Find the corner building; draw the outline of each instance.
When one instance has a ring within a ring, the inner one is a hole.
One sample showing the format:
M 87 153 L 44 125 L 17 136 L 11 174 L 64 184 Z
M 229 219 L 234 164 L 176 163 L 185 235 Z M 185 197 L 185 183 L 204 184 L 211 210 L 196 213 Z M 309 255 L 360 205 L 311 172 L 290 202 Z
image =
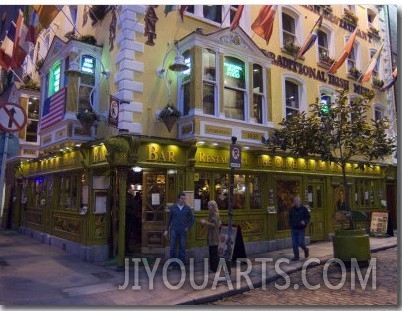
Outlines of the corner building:
M 168 208 L 176 202 L 178 192 L 186 191 L 188 204 L 194 209 L 196 223 L 189 233 L 187 256 L 200 259 L 208 254 L 205 229 L 197 221 L 208 216 L 207 201 L 217 201 L 223 223 L 229 222 L 230 146 L 233 135 L 241 149 L 241 167 L 233 170 L 233 225 L 240 226 L 247 254 L 290 247 L 291 241 L 287 218 L 294 196 L 299 195 L 311 211 L 311 223 L 306 230 L 309 242 L 327 240 L 338 226 L 333 216 L 345 200 L 340 167 L 335 164 L 312 158 L 295 158 L 286 153 L 271 153 L 262 142 L 262 138 L 269 138 L 281 120 L 299 111 L 306 111 L 317 96 L 323 101 L 332 101 L 338 88 L 349 87 L 351 99 L 369 89 L 375 92 L 369 119 L 387 115 L 392 123 L 390 135 L 396 135 L 395 97 L 392 90 L 381 92 L 377 82 L 387 80 L 394 68 L 390 53 L 388 21 L 383 6 L 343 5 L 320 6 L 308 5 L 275 5 L 269 42 L 250 29 L 262 7 L 258 5 L 244 5 L 238 27 L 230 27 L 241 5 L 187 6 L 181 18 L 179 7 L 159 5 L 79 6 L 63 6 L 52 23 L 60 26 L 43 29 L 36 45 L 34 59 L 44 58 L 39 71 L 41 111 L 38 130 L 37 156 L 27 160 L 18 155 L 8 162 L 15 175 L 13 183 L 17 197 L 12 205 L 13 225 L 45 242 L 72 252 L 89 262 L 116 258 L 118 265 L 124 265 L 124 256 L 165 255 L 168 244 L 163 234 Z M 396 159 L 391 157 L 383 162 L 377 162 L 363 171 L 354 169 L 356 162 L 350 163 L 347 174 L 351 208 L 369 214 L 374 211 L 393 210 L 396 216 Z M 335 74 L 328 74 L 331 61 L 338 59 L 356 26 L 358 30 L 352 52 Z M 370 82 L 361 85 L 351 67 L 363 72 L 383 42 L 383 47 Z M 314 44 L 302 57 L 295 60 L 293 46 L 303 46 L 321 14 L 323 18 Z M 46 104 L 59 101 L 63 111 L 57 120 L 46 119 Z M 161 117 L 168 103 L 180 112 L 181 117 L 171 122 Z M 86 35 L 96 37 L 96 43 L 79 40 Z

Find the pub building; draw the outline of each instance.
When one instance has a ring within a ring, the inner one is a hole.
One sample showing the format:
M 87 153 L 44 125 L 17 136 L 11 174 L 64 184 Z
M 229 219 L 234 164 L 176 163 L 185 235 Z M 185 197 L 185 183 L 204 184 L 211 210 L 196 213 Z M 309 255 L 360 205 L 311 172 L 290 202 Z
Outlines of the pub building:
M 286 153 L 271 153 L 262 142 L 262 138 L 269 138 L 283 117 L 305 109 L 318 97 L 323 101 L 333 101 L 337 88 L 348 87 L 352 96 L 360 96 L 364 90 L 374 88 L 371 84 L 361 85 L 349 75 L 345 64 L 334 74 L 327 74 L 328 66 L 322 62 L 321 54 L 330 51 L 334 59 L 341 52 L 351 31 L 343 25 L 342 13 L 345 5 L 331 6 L 332 10 L 323 20 L 318 43 L 297 61 L 283 46 L 284 38 L 299 36 L 305 39 L 319 16 L 314 6 L 277 6 L 272 37 L 269 45 L 249 29 L 261 6 L 245 6 L 239 26 L 232 30 L 229 21 L 218 23 L 219 15 L 206 15 L 207 6 L 188 6 L 181 22 L 177 11 L 164 14 L 164 6 L 109 6 L 102 23 L 80 26 L 83 6 L 78 6 L 77 24 L 80 33 L 94 33 L 99 43 L 95 45 L 75 40 L 66 40 L 59 35 L 48 32 L 53 37 L 40 71 L 41 91 L 41 107 L 51 101 L 62 103 L 63 114 L 57 122 L 40 123 L 38 132 L 40 136 L 39 155 L 28 160 L 17 156 L 8 166 L 14 173 L 14 199 L 11 208 L 13 225 L 26 234 L 75 254 L 86 261 L 103 261 L 115 258 L 119 266 L 123 266 L 125 256 L 164 256 L 169 245 L 163 234 L 169 207 L 176 202 L 178 192 L 185 191 L 188 205 L 193 208 L 196 221 L 188 236 L 187 256 L 200 260 L 208 254 L 205 230 L 198 221 L 208 215 L 207 201 L 217 201 L 223 223 L 228 223 L 230 180 L 233 172 L 233 226 L 240 226 L 247 254 L 291 247 L 288 213 L 295 195 L 300 195 L 311 214 L 311 221 L 306 230 L 309 242 L 328 240 L 338 226 L 333 217 L 346 201 L 339 165 L 316 158 L 295 158 Z M 347 181 L 350 207 L 368 214 L 374 211 L 396 210 L 396 159 L 390 158 L 358 170 L 358 160 L 347 165 Z M 376 92 L 371 113 L 393 116 L 391 112 L 394 98 L 391 92 Z M 361 67 L 370 60 L 364 49 L 374 49 L 378 42 L 361 29 L 355 60 Z M 242 150 L 240 168 L 230 169 L 230 146 L 234 136 Z M 181 115 L 171 128 L 160 117 L 166 105 L 177 108 Z M 113 22 L 117 10 L 118 14 L 112 50 L 105 26 Z M 383 16 L 373 7 L 356 5 L 356 16 L 367 18 L 367 11 Z M 381 59 L 380 65 L 383 72 L 390 72 L 389 63 Z M 182 55 L 180 71 L 168 64 L 177 60 Z M 158 37 L 148 34 L 155 26 Z M 230 6 L 210 6 L 219 11 Z M 71 25 L 66 22 L 64 31 L 71 30 Z M 66 17 L 59 13 L 55 21 Z M 64 6 L 67 16 L 70 6 Z M 133 26 L 133 18 L 140 22 Z M 360 223 L 365 229 L 370 224 Z

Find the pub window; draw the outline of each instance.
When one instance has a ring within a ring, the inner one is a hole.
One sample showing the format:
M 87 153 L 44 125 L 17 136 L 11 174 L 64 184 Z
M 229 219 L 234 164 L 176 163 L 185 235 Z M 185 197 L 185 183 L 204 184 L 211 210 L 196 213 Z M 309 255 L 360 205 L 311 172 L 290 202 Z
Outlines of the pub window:
M 213 50 L 209 49 L 204 49 L 202 58 L 203 70 L 203 114 L 215 115 L 215 105 L 217 84 L 216 81 L 216 54 Z
M 299 112 L 299 106 L 300 108 L 299 100 L 300 102 L 299 89 L 299 85 L 291 81 L 287 80 L 285 82 L 285 88 L 286 104 L 285 102 L 286 110 L 286 118 L 290 118 Z
M 49 97 L 54 94 L 60 89 L 61 79 L 61 66 L 60 61 L 57 61 L 52 67 L 49 72 L 49 76 L 48 93 L 48 97 Z
M 289 43 L 296 43 L 296 23 L 294 18 L 289 15 L 285 13 L 282 13 L 282 27 L 283 45 L 285 45 Z
M 373 181 L 363 180 L 357 180 L 355 183 L 355 203 L 357 207 L 371 207 L 374 203 L 374 183 Z
M 325 94 L 327 93 L 322 93 L 320 97 L 320 115 L 323 116 L 329 116 L 331 107 L 331 103 L 332 99 L 331 95 Z
M 199 200 L 200 200 L 200 209 L 203 210 L 208 210 L 208 203 L 211 198 L 210 195 L 211 195 L 210 191 L 211 191 L 210 187 L 211 183 L 211 173 L 201 172 L 202 173 L 195 174 L 194 187 L 194 199 Z
M 367 9 L 367 16 L 368 26 L 371 26 L 374 21 L 375 17 L 376 17 L 376 13 L 372 10 L 371 9 Z
M 203 8 L 203 14 L 205 18 L 211 20 L 215 22 L 220 23 L 222 22 L 222 6 L 220 5 L 204 5 Z
M 217 173 L 219 174 L 214 174 L 214 197 L 219 209 L 222 210 L 228 210 L 228 199 L 230 187 L 230 181 L 229 174 L 223 174 Z
M 58 189 L 59 187 L 59 196 L 58 200 L 60 208 L 64 209 L 73 210 L 78 210 L 78 193 L 80 193 L 80 185 L 79 181 L 81 180 L 79 175 L 75 174 L 67 174 L 59 176 Z
M 245 106 L 246 102 L 245 100 L 246 96 L 245 83 L 245 63 L 239 59 L 234 57 L 226 56 L 224 58 L 224 66 L 223 70 L 224 80 L 224 89 L 223 112 L 225 113 L 225 117 L 228 118 L 240 120 L 245 120 Z
M 257 64 L 253 64 L 253 116 L 256 123 L 262 124 L 263 122 L 263 110 L 264 94 L 263 73 L 262 66 L 261 66 Z
M 249 203 L 250 209 L 261 209 L 262 205 L 261 200 L 261 194 L 262 196 L 261 189 L 261 180 L 260 176 L 254 175 L 250 175 L 248 176 L 249 194 L 250 199 Z
M 31 97 L 28 99 L 27 120 L 26 133 L 25 140 L 28 142 L 37 142 L 38 121 L 39 111 L 39 99 L 36 97 Z

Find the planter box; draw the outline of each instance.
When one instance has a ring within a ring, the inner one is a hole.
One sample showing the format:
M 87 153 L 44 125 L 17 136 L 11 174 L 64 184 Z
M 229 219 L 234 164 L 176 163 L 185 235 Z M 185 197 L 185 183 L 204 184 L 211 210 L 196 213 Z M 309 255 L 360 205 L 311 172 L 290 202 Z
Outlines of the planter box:
M 364 229 L 340 229 L 335 231 L 335 235 L 333 238 L 333 244 L 334 258 L 337 258 L 341 260 L 345 263 L 350 263 L 353 258 L 358 262 L 368 262 L 371 258 L 371 254 L 369 237 L 366 233 Z

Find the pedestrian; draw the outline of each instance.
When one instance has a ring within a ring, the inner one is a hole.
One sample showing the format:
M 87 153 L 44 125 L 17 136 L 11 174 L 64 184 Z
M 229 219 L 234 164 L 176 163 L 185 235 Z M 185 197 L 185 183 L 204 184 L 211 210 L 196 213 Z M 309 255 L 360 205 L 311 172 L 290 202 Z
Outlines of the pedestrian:
M 189 229 L 193 226 L 194 222 L 194 216 L 193 212 L 190 207 L 186 203 L 186 197 L 184 192 L 178 193 L 178 201 L 175 205 L 171 206 L 168 217 L 164 234 L 166 238 L 170 227 L 170 258 L 176 258 L 176 252 L 177 240 L 179 245 L 178 259 L 185 264 L 185 253 L 186 249 L 187 233 Z M 176 262 L 169 266 L 169 270 L 176 268 L 178 269 L 180 268 L 179 264 Z
M 305 258 L 309 258 L 309 250 L 305 244 L 305 229 L 307 225 L 310 221 L 310 215 L 308 210 L 305 206 L 301 204 L 301 200 L 299 196 L 295 196 L 294 199 L 294 204 L 291 208 L 289 214 L 289 223 L 291 230 L 292 245 L 294 257 L 290 261 L 295 261 L 299 260 L 299 247 L 304 250 Z
M 207 220 L 203 219 L 200 220 L 200 223 L 207 226 L 207 244 L 209 248 L 209 267 L 212 272 L 216 272 L 217 270 L 220 258 L 218 254 L 219 234 L 219 230 L 221 223 L 219 216 L 219 210 L 216 201 L 210 200 L 208 204 L 209 215 Z

